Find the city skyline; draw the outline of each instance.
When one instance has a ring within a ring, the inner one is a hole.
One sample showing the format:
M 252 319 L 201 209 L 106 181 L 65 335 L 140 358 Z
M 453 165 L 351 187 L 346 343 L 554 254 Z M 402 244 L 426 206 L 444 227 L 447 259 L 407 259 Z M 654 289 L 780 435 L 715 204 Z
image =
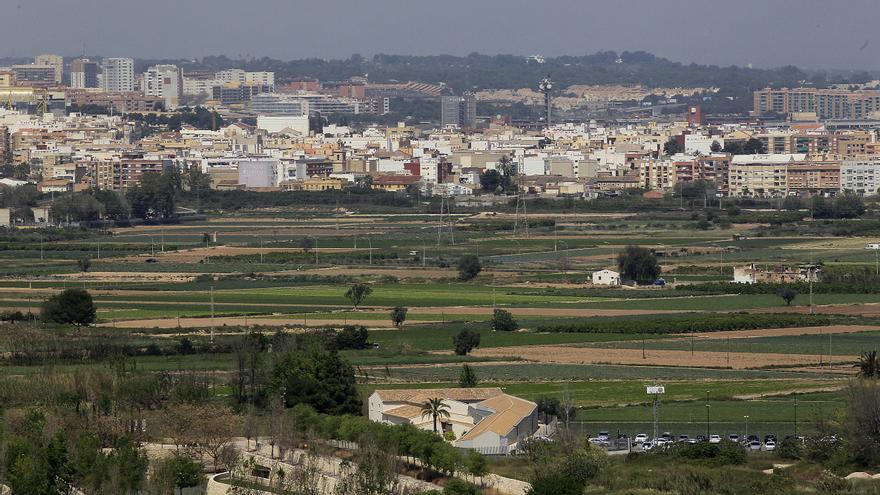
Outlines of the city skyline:
M 864 0 L 848 2 L 849 11 L 865 13 L 857 16 L 827 16 L 821 2 L 785 0 L 768 4 L 749 0 L 732 5 L 719 2 L 693 3 L 681 0 L 658 3 L 633 0 L 613 4 L 556 0 L 543 3 L 544 18 L 537 17 L 535 4 L 519 0 L 489 0 L 475 4 L 451 0 L 444 7 L 394 0 L 366 3 L 344 0 L 320 4 L 296 1 L 260 0 L 251 4 L 248 15 L 240 15 L 240 6 L 228 0 L 216 0 L 208 10 L 204 1 L 196 0 L 179 5 L 169 0 L 122 6 L 108 0 L 79 1 L 74 8 L 60 0 L 44 0 L 20 3 L 6 12 L 9 21 L 0 36 L 4 57 L 56 53 L 71 57 L 84 53 L 109 57 L 162 58 L 174 59 L 221 55 L 237 58 L 269 57 L 285 60 L 308 58 L 347 59 L 351 54 L 464 55 L 470 53 L 559 56 L 592 53 L 603 50 L 624 51 L 647 51 L 671 60 L 686 63 L 772 67 L 794 65 L 808 69 L 845 70 L 880 70 L 870 19 L 880 12 L 880 5 Z M 41 25 L 40 37 L 32 36 L 34 25 Z

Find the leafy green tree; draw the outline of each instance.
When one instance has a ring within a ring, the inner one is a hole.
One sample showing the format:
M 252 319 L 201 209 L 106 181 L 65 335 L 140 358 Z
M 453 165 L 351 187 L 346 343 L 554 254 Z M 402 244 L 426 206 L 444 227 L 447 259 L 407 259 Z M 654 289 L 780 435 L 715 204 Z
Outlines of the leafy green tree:
M 431 417 L 433 421 L 433 429 L 434 433 L 438 433 L 438 419 L 446 418 L 450 417 L 449 406 L 446 405 L 441 398 L 437 397 L 428 399 L 425 403 L 421 405 L 421 417 Z
M 846 192 L 839 195 L 834 200 L 832 209 L 835 218 L 845 219 L 849 219 L 861 217 L 866 211 L 865 205 L 863 199 L 856 194 L 851 192 Z
M 722 151 L 722 147 L 718 141 L 714 139 L 710 146 L 710 151 L 713 153 L 717 153 Z
M 468 254 L 461 257 L 458 264 L 459 280 L 464 281 L 468 281 L 474 279 L 482 270 L 482 266 L 479 259 L 476 255 L 472 255 Z
M 683 146 L 673 137 L 664 143 L 663 150 L 664 154 L 671 156 L 678 153 L 682 153 L 684 150 Z
M 366 349 L 368 345 L 368 329 L 364 326 L 346 325 L 340 331 L 335 334 L 335 347 L 339 350 L 357 350 Z
M 640 284 L 651 284 L 658 278 L 661 272 L 660 266 L 655 256 L 648 249 L 631 245 L 626 247 L 624 251 L 618 255 L 618 267 L 624 279 L 633 280 Z
M 309 344 L 306 349 L 289 352 L 276 360 L 270 374 L 269 385 L 270 392 L 274 395 L 284 397 L 284 406 L 291 407 L 301 404 L 307 404 L 320 413 L 361 415 L 362 404 L 356 385 L 354 370 L 349 362 L 341 358 L 335 350 L 325 350 L 314 344 Z
M 503 177 L 497 170 L 490 169 L 483 171 L 480 175 L 480 186 L 483 191 L 494 193 L 503 191 Z
M 407 316 L 408 308 L 400 306 L 397 306 L 391 309 L 390 316 L 391 320 L 394 326 L 398 327 L 402 326 Z
M 459 378 L 459 386 L 462 388 L 472 388 L 477 386 L 478 382 L 478 378 L 472 367 L 466 364 L 462 368 Z
M 115 191 L 104 189 L 93 190 L 93 196 L 102 206 L 106 217 L 117 221 L 126 220 L 131 216 L 131 207 L 124 195 Z
M 767 152 L 765 146 L 761 140 L 755 138 L 751 138 L 744 143 L 742 150 L 743 154 L 763 154 Z
M 171 488 L 175 494 L 180 494 L 184 488 L 195 487 L 201 485 L 203 476 L 202 466 L 198 463 L 188 458 L 179 455 L 175 455 L 162 461 L 157 468 L 155 476 L 165 488 Z
M 456 355 L 466 355 L 473 349 L 479 346 L 480 342 L 480 334 L 466 329 L 456 334 L 453 338 L 454 351 Z
M 131 205 L 131 212 L 134 217 L 144 219 L 172 217 L 175 213 L 175 177 L 172 173 L 146 172 L 141 177 L 140 182 L 128 191 L 127 198 Z
M 474 450 L 470 450 L 465 459 L 465 465 L 467 472 L 476 478 L 481 478 L 488 473 L 488 462 L 486 458 L 478 452 Z
M 374 291 L 369 285 L 361 283 L 356 283 L 351 286 L 345 294 L 345 296 L 353 305 L 355 310 L 357 310 L 359 305 Z
M 51 207 L 51 216 L 58 221 L 65 221 L 78 222 L 99 220 L 104 213 L 104 206 L 92 195 L 85 193 L 74 193 L 61 196 L 55 199 Z
M 63 291 L 48 298 L 44 303 L 42 308 L 41 317 L 48 321 L 61 324 L 71 324 L 77 327 L 83 326 L 87 326 L 94 322 L 96 318 L 96 307 L 91 296 L 86 290 L 77 288 L 71 288 Z
M 779 297 L 786 303 L 786 306 L 790 306 L 792 301 L 796 298 L 797 292 L 793 288 L 789 287 L 783 287 L 778 290 L 777 295 Z
M 515 331 L 519 329 L 518 323 L 510 312 L 502 309 L 495 309 L 493 312 L 493 316 L 491 321 L 492 329 L 496 331 Z

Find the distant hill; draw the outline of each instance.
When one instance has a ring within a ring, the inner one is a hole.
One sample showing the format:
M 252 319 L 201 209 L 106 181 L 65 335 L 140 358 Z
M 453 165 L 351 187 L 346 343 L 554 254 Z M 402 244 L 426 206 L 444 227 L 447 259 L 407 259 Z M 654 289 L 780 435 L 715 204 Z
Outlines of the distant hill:
M 183 65 L 209 69 L 240 67 L 250 70 L 273 70 L 280 79 L 291 77 L 313 77 L 322 80 L 338 80 L 367 75 L 373 82 L 405 81 L 414 80 L 433 83 L 445 83 L 456 92 L 479 89 L 505 89 L 535 86 L 538 80 L 550 73 L 558 88 L 574 84 L 641 84 L 651 87 L 706 87 L 711 86 L 734 90 L 748 90 L 768 86 L 796 86 L 807 80 L 819 86 L 831 82 L 845 82 L 845 78 L 839 75 L 829 82 L 824 73 L 809 73 L 792 66 L 770 69 L 753 69 L 735 66 L 721 67 L 712 65 L 682 64 L 644 52 L 622 52 L 603 51 L 591 55 L 550 57 L 542 65 L 520 56 L 506 55 L 487 56 L 474 53 L 465 57 L 445 55 L 429 56 L 378 55 L 369 58 L 355 55 L 345 60 L 304 59 L 285 62 L 268 58 L 237 61 L 223 56 L 207 57 L 196 63 L 183 63 Z M 866 72 L 849 75 L 849 82 L 862 82 L 871 78 Z

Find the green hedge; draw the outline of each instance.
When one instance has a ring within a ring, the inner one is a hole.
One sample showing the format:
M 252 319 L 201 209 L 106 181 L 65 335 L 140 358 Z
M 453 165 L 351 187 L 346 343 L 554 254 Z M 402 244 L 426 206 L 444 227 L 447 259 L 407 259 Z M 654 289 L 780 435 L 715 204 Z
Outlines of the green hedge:
M 763 314 L 741 313 L 718 314 L 713 313 L 671 317 L 650 317 L 626 320 L 596 318 L 568 324 L 541 325 L 536 329 L 540 332 L 563 333 L 616 333 L 665 334 L 726 331 L 771 328 L 781 328 L 807 326 L 824 326 L 832 324 L 828 317 L 812 315 L 788 314 Z
M 784 284 L 774 283 L 764 283 L 746 284 L 727 282 L 709 282 L 696 284 L 681 285 L 675 288 L 691 294 L 697 292 L 715 294 L 747 294 L 751 295 L 770 294 L 776 295 L 781 288 L 791 288 L 800 294 L 808 294 L 810 290 L 809 284 L 804 282 Z M 855 278 L 848 282 L 824 282 L 814 283 L 812 288 L 813 294 L 880 294 L 880 284 L 867 278 Z

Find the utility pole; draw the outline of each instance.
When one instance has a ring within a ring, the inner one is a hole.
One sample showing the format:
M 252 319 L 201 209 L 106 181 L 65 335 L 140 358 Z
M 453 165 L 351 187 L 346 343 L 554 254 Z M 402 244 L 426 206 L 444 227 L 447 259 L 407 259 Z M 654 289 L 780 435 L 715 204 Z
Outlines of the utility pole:
M 797 423 L 798 425 L 797 417 L 797 413 L 798 399 L 796 394 L 794 397 L 794 436 L 796 441 L 797 439 Z
M 708 442 L 710 434 L 710 411 L 709 396 L 709 392 L 707 389 L 706 394 L 706 400 L 705 404 L 706 410 L 706 438 Z
M 211 331 L 210 340 L 212 344 L 214 341 L 215 322 L 214 319 L 215 312 L 214 311 L 214 288 L 213 283 L 210 287 L 210 300 L 211 322 Z
M 40 260 L 43 261 L 44 259 L 43 239 L 42 233 L 40 236 Z

